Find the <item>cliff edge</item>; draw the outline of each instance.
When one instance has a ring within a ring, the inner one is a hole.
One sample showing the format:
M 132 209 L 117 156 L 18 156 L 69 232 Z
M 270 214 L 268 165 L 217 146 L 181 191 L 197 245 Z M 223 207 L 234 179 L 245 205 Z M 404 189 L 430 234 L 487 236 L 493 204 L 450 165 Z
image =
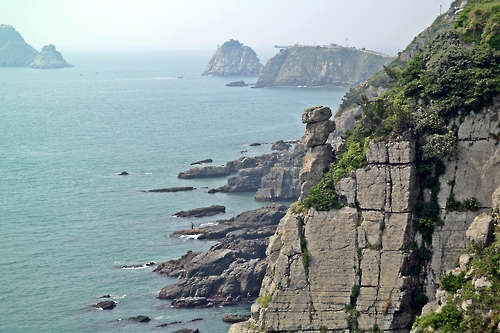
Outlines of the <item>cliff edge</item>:
M 444 279 L 455 266 L 454 262 L 466 248 L 468 239 L 489 234 L 493 227 L 477 227 L 492 210 L 498 212 L 498 195 L 492 195 L 500 185 L 500 119 L 500 67 L 500 31 L 490 29 L 500 8 L 497 2 L 455 1 L 447 14 L 456 18 L 451 29 L 437 29 L 409 59 L 385 70 L 390 86 L 382 95 L 371 98 L 361 93 L 359 104 L 360 114 L 329 153 L 322 140 L 311 142 L 301 173 L 301 199 L 292 205 L 278 227 L 267 248 L 268 266 L 257 302 L 252 307 L 252 317 L 248 323 L 233 326 L 229 332 L 410 332 L 414 321 L 427 303 L 439 302 L 435 290 L 455 278 Z M 494 331 L 500 323 L 498 313 L 484 311 L 485 305 L 474 311 L 471 307 L 480 288 L 495 288 L 496 275 L 471 272 L 472 278 L 459 283 L 450 299 L 460 297 L 460 287 L 473 283 L 476 292 L 469 293 L 455 309 L 441 307 L 442 313 L 419 328 L 431 332 Z M 310 175 L 316 176 L 325 165 L 322 161 L 317 168 L 308 167 L 331 157 L 333 162 L 314 185 L 309 184 Z M 307 109 L 303 116 L 307 134 L 310 123 Z M 325 151 L 321 159 L 311 153 L 318 148 Z M 498 247 L 490 250 L 498 257 Z
M 262 74 L 254 87 L 279 86 L 354 86 L 361 82 L 366 80 L 372 75 L 383 68 L 383 66 L 394 60 L 394 57 L 386 56 L 378 53 L 339 46 L 315 47 L 293 46 L 282 50 L 276 55 L 268 61 L 262 70 Z
M 263 66 L 260 62 L 252 48 L 244 45 L 236 40 L 231 39 L 220 46 L 208 63 L 202 75 L 205 76 L 258 76 Z

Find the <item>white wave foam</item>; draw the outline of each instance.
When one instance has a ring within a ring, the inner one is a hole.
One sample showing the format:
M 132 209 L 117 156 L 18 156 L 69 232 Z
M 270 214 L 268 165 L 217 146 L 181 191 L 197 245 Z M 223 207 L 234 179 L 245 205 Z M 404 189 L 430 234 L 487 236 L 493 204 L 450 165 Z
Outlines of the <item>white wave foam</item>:
M 200 234 L 195 234 L 193 235 L 182 235 L 178 238 L 185 239 L 197 239 L 202 235 Z

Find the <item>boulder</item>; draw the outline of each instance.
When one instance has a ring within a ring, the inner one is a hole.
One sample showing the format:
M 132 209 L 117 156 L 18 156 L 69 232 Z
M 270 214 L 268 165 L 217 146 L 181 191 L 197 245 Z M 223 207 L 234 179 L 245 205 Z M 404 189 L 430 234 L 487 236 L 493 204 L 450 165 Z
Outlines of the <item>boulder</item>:
M 149 322 L 151 319 L 147 316 L 143 315 L 139 315 L 134 317 L 129 317 L 128 319 L 133 321 L 140 322 Z
M 329 107 L 317 106 L 319 107 L 314 107 L 306 109 L 303 113 L 302 116 L 302 122 L 304 123 L 308 123 L 321 122 L 327 120 L 332 116 L 332 112 L 330 108 Z
M 103 310 L 110 310 L 116 307 L 116 302 L 112 301 L 101 301 L 94 306 Z
M 222 318 L 223 323 L 224 322 L 231 323 L 236 323 L 246 321 L 250 319 L 250 315 L 238 314 L 225 313 Z
M 202 207 L 193 209 L 186 211 L 181 211 L 174 214 L 173 215 L 173 216 L 178 217 L 198 217 L 211 216 L 216 215 L 221 213 L 225 213 L 226 207 L 221 205 L 211 205 L 213 206 L 206 207 Z
M 282 151 L 289 150 L 291 146 L 291 145 L 287 143 L 282 140 L 279 140 L 272 145 L 271 149 L 275 151 Z
M 465 235 L 469 243 L 471 243 L 474 245 L 483 247 L 490 245 L 493 239 L 493 221 L 491 215 L 483 213 L 475 217 L 470 226 L 467 230 Z
M 305 144 L 307 147 L 311 147 L 325 144 L 329 136 L 329 134 L 335 130 L 335 122 L 327 120 L 321 122 L 307 123 L 306 128 L 305 140 Z

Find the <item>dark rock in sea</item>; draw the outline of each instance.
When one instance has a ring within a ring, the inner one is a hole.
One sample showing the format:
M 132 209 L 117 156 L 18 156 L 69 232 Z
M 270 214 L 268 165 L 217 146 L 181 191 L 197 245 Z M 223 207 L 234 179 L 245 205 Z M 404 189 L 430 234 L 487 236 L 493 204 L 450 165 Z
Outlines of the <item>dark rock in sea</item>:
M 188 187 L 175 187 L 169 188 L 155 189 L 141 190 L 141 192 L 150 192 L 155 193 L 172 192 L 189 191 L 194 190 L 194 187 L 186 186 Z
M 111 295 L 107 294 L 109 295 L 104 295 L 98 298 L 102 299 L 111 298 Z
M 236 304 L 249 293 L 257 296 L 266 270 L 265 253 L 269 237 L 275 233 L 277 225 L 288 209 L 283 205 L 272 204 L 266 207 L 244 212 L 235 217 L 228 220 L 219 220 L 216 225 L 198 229 L 195 231 L 201 234 L 198 239 L 213 239 L 223 237 L 218 244 L 214 245 L 209 251 L 201 253 L 189 252 L 180 259 L 168 261 L 159 265 L 155 271 L 161 274 L 178 277 L 177 282 L 162 289 L 158 298 L 167 299 L 173 299 L 197 296 L 209 298 L 209 304 L 225 304 L 225 295 L 231 294 L 235 296 L 232 304 Z M 191 230 L 176 232 L 170 236 L 184 235 Z
M 123 171 L 118 174 L 118 175 L 122 176 L 129 175 L 129 173 L 125 171 Z
M 237 314 L 225 313 L 222 318 L 223 323 L 224 322 L 231 323 L 236 323 L 246 321 L 250 319 L 250 315 Z
M 203 178 L 218 177 L 227 176 L 231 174 L 226 166 L 207 166 L 205 167 L 196 167 L 184 172 L 180 172 L 178 175 L 178 178 L 184 179 Z
M 209 207 L 201 207 L 186 211 L 181 211 L 174 214 L 173 215 L 173 216 L 178 217 L 198 217 L 211 216 L 216 215 L 221 213 L 225 213 L 226 207 L 221 205 L 213 205 Z
M 208 303 L 208 301 L 206 297 L 186 297 L 182 298 L 175 299 L 171 302 L 171 306 L 175 307 L 176 308 L 194 308 L 206 306 Z
M 291 148 L 291 144 L 287 143 L 282 140 L 279 140 L 272 145 L 271 149 L 275 151 L 285 151 L 290 149 Z
M 96 304 L 95 307 L 100 308 L 103 310 L 109 310 L 113 309 L 116 305 L 116 302 L 112 301 L 103 301 Z
M 133 321 L 140 322 L 149 322 L 151 319 L 147 316 L 143 315 L 139 315 L 135 317 L 129 317 L 128 319 Z
M 249 85 L 245 83 L 244 80 L 239 80 L 241 81 L 234 81 L 227 84 L 224 86 L 231 87 L 246 87 Z
M 34 60 L 29 66 L 30 68 L 39 69 L 52 69 L 70 67 L 75 67 L 67 62 L 63 58 L 60 52 L 56 51 L 56 47 L 51 44 L 43 46 L 42 50 Z
M 201 75 L 208 76 L 258 76 L 263 66 L 260 62 L 252 48 L 245 46 L 237 40 L 230 39 L 230 40 L 226 42 L 217 50 L 208 63 L 203 74 Z
M 156 264 L 154 261 L 147 262 L 147 263 L 132 265 L 124 265 L 120 267 L 123 269 L 131 269 L 142 268 L 152 266 Z
M 253 143 L 249 145 L 253 147 L 254 146 L 259 146 L 262 144 L 260 143 Z
M 191 163 L 191 165 L 196 165 L 206 163 L 211 163 L 214 161 L 211 159 L 205 159 L 203 160 Z

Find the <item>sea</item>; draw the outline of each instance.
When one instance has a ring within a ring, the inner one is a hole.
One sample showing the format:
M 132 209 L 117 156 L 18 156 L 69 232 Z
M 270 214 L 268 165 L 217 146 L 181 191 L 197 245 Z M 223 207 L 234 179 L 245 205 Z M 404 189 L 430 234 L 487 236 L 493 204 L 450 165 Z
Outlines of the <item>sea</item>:
M 128 269 L 122 267 L 177 259 L 189 250 L 204 251 L 215 245 L 215 241 L 169 238 L 173 231 L 203 226 L 267 204 L 254 201 L 254 193 L 208 194 L 208 189 L 225 185 L 227 178 L 185 180 L 176 178 L 178 173 L 192 168 L 191 163 L 205 159 L 214 160 L 209 165 L 221 165 L 244 156 L 256 156 L 271 152 L 271 143 L 280 140 L 298 140 L 306 130 L 300 119 L 304 108 L 323 104 L 336 110 L 348 88 L 277 87 L 256 89 L 249 87 L 225 87 L 228 82 L 240 80 L 253 84 L 258 77 L 209 77 L 201 75 L 212 54 L 206 51 L 174 52 L 166 51 L 149 54 L 75 54 L 65 59 L 77 67 L 54 70 L 37 70 L 26 68 L 0 68 L 0 332 L 172 332 L 185 328 L 199 328 L 202 333 L 227 332 L 230 325 L 220 321 L 223 313 L 249 313 L 250 305 L 201 309 L 175 309 L 170 306 L 170 301 L 157 299 L 159 291 L 176 280 L 153 272 L 155 265 Z M 226 206 L 226 214 L 203 218 L 178 218 L 171 216 L 176 212 L 215 204 Z M 141 190 L 193 185 L 194 191 L 170 193 L 148 193 Z M 113 310 L 99 310 L 92 306 L 104 295 L 110 295 L 117 305 Z M 146 323 L 136 323 L 127 318 L 144 314 L 152 319 Z M 128 176 L 117 175 L 125 170 Z

